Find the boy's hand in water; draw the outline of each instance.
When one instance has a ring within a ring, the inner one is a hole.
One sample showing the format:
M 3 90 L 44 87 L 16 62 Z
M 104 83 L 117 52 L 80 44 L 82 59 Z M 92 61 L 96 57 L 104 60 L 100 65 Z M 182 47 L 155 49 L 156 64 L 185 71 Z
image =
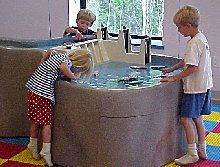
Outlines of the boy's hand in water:
M 171 68 L 166 68 L 162 70 L 162 73 L 165 74 L 169 73 L 173 71 Z
M 176 81 L 175 77 L 171 76 L 170 77 L 166 77 L 160 80 L 160 82 L 172 82 Z

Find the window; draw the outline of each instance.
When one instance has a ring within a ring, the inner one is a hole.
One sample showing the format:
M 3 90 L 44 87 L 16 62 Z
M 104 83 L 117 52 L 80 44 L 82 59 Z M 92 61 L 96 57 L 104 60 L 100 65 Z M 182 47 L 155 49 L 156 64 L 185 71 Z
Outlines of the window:
M 162 24 L 164 16 L 164 0 L 86 0 L 86 8 L 91 10 L 97 15 L 97 19 L 92 28 L 95 30 L 100 27 L 101 23 L 108 27 L 108 32 L 118 33 L 118 31 L 122 25 L 130 29 L 130 34 L 146 35 L 145 34 L 152 36 L 161 37 L 163 36 L 163 28 Z
M 79 13 L 80 7 L 80 1 L 78 0 L 69 0 L 69 26 L 76 26 L 76 21 L 78 11 Z

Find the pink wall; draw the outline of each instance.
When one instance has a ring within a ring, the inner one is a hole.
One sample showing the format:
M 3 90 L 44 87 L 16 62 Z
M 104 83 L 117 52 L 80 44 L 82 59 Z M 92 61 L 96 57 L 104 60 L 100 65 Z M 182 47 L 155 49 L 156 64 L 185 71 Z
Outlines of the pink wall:
M 51 27 L 52 37 L 57 37 L 62 35 L 64 29 L 68 24 L 68 0 L 61 0 L 63 1 L 57 0 L 12 0 L 8 1 L 0 1 L 0 20 L 1 24 L 0 29 L 0 37 L 5 37 L 25 39 L 45 39 L 50 37 L 49 24 L 49 10 L 50 8 L 51 22 Z
M 5 37 L 25 39 L 45 39 L 50 37 L 49 32 L 49 24 L 48 13 L 50 8 L 51 22 L 51 26 L 52 38 L 61 36 L 65 28 L 68 24 L 68 0 L 9 0 L 7 1 L 0 1 L 0 20 L 1 24 L 0 29 L 0 37 Z M 218 75 L 220 72 L 220 58 L 218 55 L 220 52 L 220 47 L 217 45 L 220 43 L 218 37 L 220 33 L 220 29 L 219 14 L 220 3 L 216 1 L 209 1 L 207 4 L 207 0 L 165 0 L 165 18 L 163 26 L 164 26 L 164 39 L 163 43 L 165 48 L 164 50 L 152 50 L 152 52 L 170 55 L 175 56 L 180 55 L 180 58 L 184 54 L 186 39 L 177 33 L 177 29 L 173 23 L 172 19 L 175 13 L 179 8 L 179 6 L 186 4 L 194 5 L 200 10 L 201 16 L 201 21 L 200 30 L 204 32 L 208 39 L 212 55 L 213 60 L 214 90 L 220 91 L 220 75 Z

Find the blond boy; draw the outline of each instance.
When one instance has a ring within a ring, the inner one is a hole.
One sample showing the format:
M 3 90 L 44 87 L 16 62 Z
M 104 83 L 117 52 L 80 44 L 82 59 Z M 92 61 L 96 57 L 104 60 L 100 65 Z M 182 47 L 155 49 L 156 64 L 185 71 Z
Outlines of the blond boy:
M 64 32 L 63 36 L 74 36 L 79 40 L 83 39 L 85 37 L 82 35 L 92 35 L 97 33 L 88 28 L 91 27 L 96 19 L 96 17 L 94 13 L 88 9 L 82 9 L 78 12 L 76 22 L 77 23 L 77 27 L 67 27 Z
M 184 59 L 174 66 L 166 69 L 162 72 L 168 73 L 178 69 L 182 67 L 184 68 L 181 72 L 175 75 L 168 77 L 162 79 L 161 82 L 170 82 L 175 81 L 181 79 L 183 80 L 183 93 L 181 110 L 180 117 L 181 122 L 184 128 L 188 145 L 188 149 L 187 154 L 183 156 L 178 159 L 175 159 L 175 163 L 179 165 L 185 165 L 197 162 L 199 159 L 206 159 L 207 157 L 206 151 L 205 132 L 202 115 L 207 115 L 211 113 L 211 94 L 210 90 L 213 86 L 211 64 L 211 59 L 210 55 L 209 46 L 206 37 L 200 32 L 198 27 L 199 23 L 200 15 L 199 11 L 194 7 L 186 5 L 181 8 L 175 15 L 173 19 L 174 23 L 177 27 L 179 32 L 185 37 L 190 37 L 189 42 L 188 40 Z M 196 128 L 195 131 L 194 124 Z

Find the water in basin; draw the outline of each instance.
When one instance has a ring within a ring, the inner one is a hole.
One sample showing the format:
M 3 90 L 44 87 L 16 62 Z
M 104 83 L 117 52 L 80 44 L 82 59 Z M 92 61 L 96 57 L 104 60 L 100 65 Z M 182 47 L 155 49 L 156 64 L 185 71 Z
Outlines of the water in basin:
M 148 64 L 146 65 L 147 69 L 132 69 L 129 67 L 135 64 L 116 62 L 110 62 L 101 65 L 95 66 L 95 70 L 100 72 L 99 73 L 98 77 L 93 75 L 89 78 L 84 79 L 80 79 L 76 81 L 71 81 L 74 83 L 91 87 L 98 89 L 105 89 L 114 90 L 112 89 L 120 90 L 135 89 L 139 89 L 154 86 L 160 84 L 161 76 L 163 76 L 162 71 L 160 70 L 151 69 L 152 64 Z M 142 82 L 136 84 L 132 84 L 124 82 L 118 82 L 122 79 L 126 77 L 132 77 L 137 78 L 137 80 Z

